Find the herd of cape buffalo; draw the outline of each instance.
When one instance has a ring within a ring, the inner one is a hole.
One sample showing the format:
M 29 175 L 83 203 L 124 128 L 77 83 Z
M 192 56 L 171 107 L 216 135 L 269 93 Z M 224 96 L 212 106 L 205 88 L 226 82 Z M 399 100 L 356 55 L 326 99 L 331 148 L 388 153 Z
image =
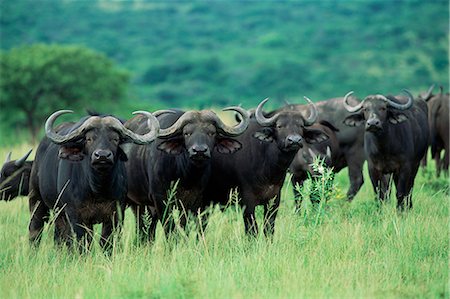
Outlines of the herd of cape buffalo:
M 246 232 L 251 235 L 259 233 L 255 218 L 255 206 L 264 205 L 264 234 L 272 235 L 280 201 L 280 194 L 287 172 L 292 173 L 292 183 L 301 185 L 310 176 L 315 176 L 311 164 L 314 157 L 321 157 L 335 173 L 348 166 L 350 186 L 347 193 L 348 200 L 352 200 L 363 184 L 363 163 L 367 160 L 370 179 L 375 193 L 381 201 L 388 196 L 390 181 L 395 184 L 398 210 L 412 209 L 411 195 L 415 177 L 421 163 L 426 164 L 427 148 L 431 147 L 431 156 L 436 162 L 437 177 L 442 170 L 448 174 L 449 158 L 449 93 L 433 93 L 434 85 L 428 91 L 415 97 L 405 89 L 401 95 L 369 95 L 361 101 L 350 92 L 346 96 L 314 103 L 305 97 L 307 104 L 289 104 L 270 112 L 263 112 L 267 98 L 254 109 L 246 110 L 240 107 L 230 107 L 222 110 L 235 111 L 237 126 L 227 125 L 211 110 L 163 110 L 154 112 L 136 111 L 134 117 L 125 121 L 110 115 L 92 113 L 76 122 L 64 122 L 55 126 L 56 119 L 71 110 L 58 111 L 49 116 L 45 124 L 45 136 L 38 146 L 34 161 L 26 161 L 31 151 L 18 160 L 11 160 L 10 152 L 0 173 L 0 198 L 7 201 L 21 195 L 29 197 L 29 239 L 33 243 L 38 245 L 45 222 L 49 221 L 51 209 L 55 212 L 55 242 L 71 245 L 74 240 L 91 242 L 93 224 L 102 224 L 101 245 L 108 246 L 113 229 L 121 227 L 126 207 L 131 207 L 135 215 L 139 238 L 153 240 L 157 222 L 162 221 L 167 232 L 173 229 L 173 221 L 167 216 L 175 206 L 188 213 L 200 213 L 212 204 L 226 205 L 233 190 L 238 190 Z M 168 200 L 168 193 L 176 186 L 175 200 Z M 182 213 L 180 224 L 186 224 L 186 213 Z

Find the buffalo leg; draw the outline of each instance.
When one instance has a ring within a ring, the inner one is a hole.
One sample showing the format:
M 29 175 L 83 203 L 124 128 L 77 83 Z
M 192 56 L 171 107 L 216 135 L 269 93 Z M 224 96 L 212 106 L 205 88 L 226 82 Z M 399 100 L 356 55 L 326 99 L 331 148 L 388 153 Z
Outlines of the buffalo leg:
M 449 150 L 448 143 L 445 147 L 444 159 L 443 164 L 443 170 L 445 175 L 448 176 L 449 174 Z
M 436 176 L 440 178 L 441 170 L 443 167 L 443 162 L 441 158 L 441 155 L 440 150 L 437 150 L 437 151 L 434 157 L 436 168 Z
M 43 228 L 45 223 L 48 219 L 49 215 L 49 210 L 47 206 L 41 200 L 37 200 L 35 196 L 31 195 L 29 199 L 29 207 L 31 215 L 29 226 L 29 241 L 33 244 L 39 244 L 42 234 Z
M 389 176 L 387 175 L 383 175 L 383 173 L 379 171 L 374 168 L 369 166 L 369 173 L 373 188 L 376 195 L 379 200 L 383 201 L 387 199 L 389 183 Z
M 276 196 L 272 202 L 272 200 L 268 203 L 264 205 L 264 232 L 267 237 L 272 237 L 274 233 L 275 223 L 276 218 L 278 211 L 280 200 L 280 192 L 277 197 Z
M 413 207 L 412 200 L 412 190 L 416 173 L 417 173 L 418 167 L 413 170 L 402 170 L 398 173 L 394 174 L 394 181 L 396 186 L 397 208 L 400 212 L 406 209 L 410 209 Z
M 350 187 L 347 193 L 347 198 L 349 201 L 353 200 L 353 199 L 360 189 L 364 182 L 362 169 L 363 169 L 364 160 L 361 161 L 353 160 L 350 157 L 355 154 L 351 152 L 349 152 L 347 157 L 346 158 L 348 165 L 348 171 L 350 183 Z
M 64 242 L 67 246 L 71 246 L 72 231 L 66 214 L 64 213 L 66 212 L 62 212 L 57 215 L 55 222 L 54 239 L 54 240 L 57 245 L 59 245 L 63 243 Z
M 103 222 L 102 227 L 102 232 L 100 242 L 101 247 L 105 249 L 106 250 L 108 250 L 112 249 L 112 241 L 111 236 L 115 229 L 119 234 L 121 232 L 123 225 L 124 219 L 125 207 L 124 206 L 117 203 L 117 210 L 109 221 Z

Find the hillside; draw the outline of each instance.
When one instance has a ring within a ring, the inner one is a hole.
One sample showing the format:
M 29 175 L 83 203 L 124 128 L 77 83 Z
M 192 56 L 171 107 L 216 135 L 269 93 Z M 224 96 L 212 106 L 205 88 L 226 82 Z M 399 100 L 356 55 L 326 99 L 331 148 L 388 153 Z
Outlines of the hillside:
M 110 1 L 1 1 L 1 48 L 5 50 L 24 44 L 41 43 L 80 44 L 105 53 L 133 75 L 128 99 L 135 101 L 158 101 L 168 106 L 204 107 L 240 103 L 252 105 L 266 97 L 278 100 L 301 98 L 304 94 L 315 100 L 343 95 L 352 89 L 361 97 L 371 92 L 397 93 L 405 87 L 415 92 L 426 89 L 431 83 L 448 84 L 448 1 L 425 1 L 352 1 L 240 2 L 155 2 L 133 1 L 122 2 Z

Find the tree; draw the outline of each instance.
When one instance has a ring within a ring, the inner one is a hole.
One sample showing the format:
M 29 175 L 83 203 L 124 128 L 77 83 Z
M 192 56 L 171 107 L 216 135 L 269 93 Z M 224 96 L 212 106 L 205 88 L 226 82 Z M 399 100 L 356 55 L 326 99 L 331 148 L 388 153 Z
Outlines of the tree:
M 80 46 L 69 46 L 36 44 L 36 45 L 19 47 L 0 53 L 0 116 L 2 123 L 7 123 L 12 128 L 26 126 L 34 140 L 47 117 L 57 109 L 78 109 L 84 107 L 92 107 L 92 103 L 111 102 L 119 102 L 125 94 L 129 79 L 129 75 L 125 71 L 117 69 L 112 61 L 102 54 Z

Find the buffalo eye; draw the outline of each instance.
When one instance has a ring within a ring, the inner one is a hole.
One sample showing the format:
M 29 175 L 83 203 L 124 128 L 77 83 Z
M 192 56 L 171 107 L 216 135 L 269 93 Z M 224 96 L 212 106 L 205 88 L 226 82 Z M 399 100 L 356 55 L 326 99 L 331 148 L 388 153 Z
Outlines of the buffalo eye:
M 278 128 L 276 129 L 279 129 L 284 128 L 282 127 L 284 126 L 280 125 L 275 126 Z
M 386 111 L 386 107 L 380 107 L 380 109 L 378 110 L 382 111 Z

